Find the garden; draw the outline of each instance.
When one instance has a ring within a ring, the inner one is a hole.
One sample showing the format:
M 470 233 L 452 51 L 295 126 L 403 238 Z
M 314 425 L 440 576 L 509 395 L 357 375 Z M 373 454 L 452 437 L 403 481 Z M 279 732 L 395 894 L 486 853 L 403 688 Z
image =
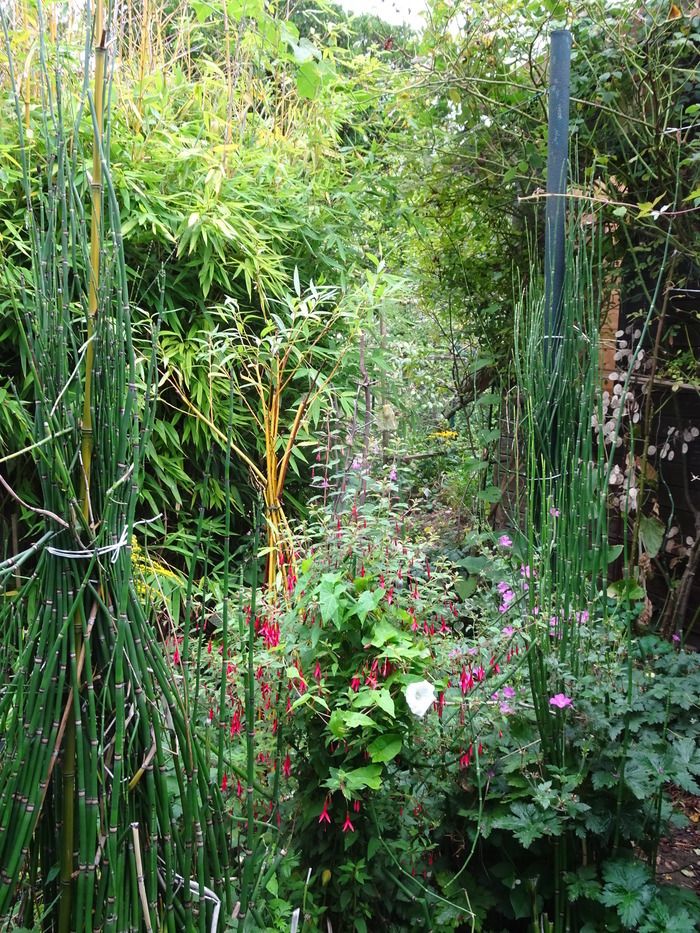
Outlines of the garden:
M 692 1 L 429 0 L 420 11 L 356 15 L 328 0 L 91 0 L 0 0 L 0 928 L 8 933 L 399 933 L 416 930 L 452 933 L 693 933 L 700 925 L 700 10 Z

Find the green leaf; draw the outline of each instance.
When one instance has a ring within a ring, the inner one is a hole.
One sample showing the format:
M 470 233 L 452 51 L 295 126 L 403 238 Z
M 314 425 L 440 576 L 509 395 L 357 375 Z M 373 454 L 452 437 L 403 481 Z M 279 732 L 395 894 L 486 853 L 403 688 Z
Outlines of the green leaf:
M 364 622 L 368 614 L 376 610 L 380 603 L 384 595 L 384 591 L 380 588 L 376 590 L 365 590 L 357 601 L 355 612 L 362 622 Z
M 501 489 L 495 486 L 489 486 L 484 489 L 479 491 L 477 494 L 477 498 L 487 503 L 491 504 L 499 502 L 502 496 L 502 492 Z
M 398 755 L 402 746 L 402 740 L 400 735 L 395 733 L 390 733 L 377 737 L 368 747 L 368 752 L 373 762 L 388 762 Z
M 634 579 L 624 579 L 610 584 L 607 589 L 607 595 L 614 599 L 635 601 L 644 599 L 645 595 L 645 591 Z
M 471 576 L 466 579 L 462 578 L 458 578 L 455 582 L 454 586 L 455 590 L 461 599 L 464 601 L 472 595 L 476 591 L 477 585 L 477 576 Z
M 345 778 L 345 782 L 349 791 L 358 791 L 367 788 L 378 790 L 381 785 L 381 774 L 382 770 L 381 765 L 373 764 L 346 773 Z
M 639 521 L 639 535 L 642 543 L 645 550 L 651 558 L 656 557 L 660 550 L 662 545 L 666 529 L 664 523 L 654 516 L 649 516 L 641 515 Z
M 297 91 L 300 97 L 311 100 L 315 99 L 318 95 L 321 85 L 321 76 L 317 64 L 313 61 L 308 61 L 299 66 L 297 73 Z

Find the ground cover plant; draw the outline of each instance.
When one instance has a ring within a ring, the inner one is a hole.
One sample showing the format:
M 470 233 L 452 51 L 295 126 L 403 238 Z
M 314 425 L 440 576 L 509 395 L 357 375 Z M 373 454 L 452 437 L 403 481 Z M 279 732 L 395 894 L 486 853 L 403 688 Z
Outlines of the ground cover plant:
M 0 335 L 0 919 L 8 933 L 91 931 L 549 931 L 692 931 L 700 925 L 697 891 L 667 883 L 658 859 L 700 797 L 700 671 L 691 618 L 700 526 L 693 531 L 696 425 L 691 407 L 667 430 L 668 405 L 656 410 L 655 382 L 693 393 L 692 295 L 697 294 L 697 9 L 662 4 L 502 5 L 431 2 L 421 29 L 398 28 L 327 5 L 183 1 L 167 4 L 2 3 L 3 51 L 0 66 Z M 571 147 L 563 293 L 554 340 L 542 266 L 548 31 L 569 24 L 573 34 Z M 663 468 L 682 461 L 683 515 Z M 626 316 L 616 330 L 610 314 L 619 292 Z

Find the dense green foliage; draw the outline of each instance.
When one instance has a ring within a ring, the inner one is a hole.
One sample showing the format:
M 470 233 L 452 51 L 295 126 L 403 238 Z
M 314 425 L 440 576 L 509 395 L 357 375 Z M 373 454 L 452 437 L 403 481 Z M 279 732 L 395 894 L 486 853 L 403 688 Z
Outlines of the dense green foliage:
M 669 791 L 698 795 L 700 668 L 684 639 L 693 578 L 700 563 L 700 505 L 694 533 L 661 508 L 663 458 L 692 456 L 700 431 L 690 418 L 653 445 L 653 382 L 661 373 L 693 391 L 692 325 L 669 324 L 677 297 L 698 287 L 699 109 L 697 10 L 658 2 L 484 4 L 431 0 L 421 31 L 348 15 L 333 2 L 279 7 L 261 0 L 189 0 L 108 8 L 104 47 L 89 18 L 101 11 L 32 2 L 2 5 L 5 42 L 0 72 L 0 504 L 0 918 L 9 931 L 341 931 L 688 931 L 700 924 L 699 899 L 656 876 L 659 840 L 678 823 Z M 570 202 L 563 340 L 552 349 L 545 339 L 541 267 L 549 30 L 565 25 L 573 31 Z M 610 384 L 601 379 L 607 310 L 619 288 L 627 319 L 617 335 Z M 671 595 L 655 617 L 649 580 L 663 574 Z

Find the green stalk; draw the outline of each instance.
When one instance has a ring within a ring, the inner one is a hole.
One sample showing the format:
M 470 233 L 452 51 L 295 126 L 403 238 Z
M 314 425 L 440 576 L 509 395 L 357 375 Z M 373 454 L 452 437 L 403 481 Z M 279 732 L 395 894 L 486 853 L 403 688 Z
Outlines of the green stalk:
M 241 905 L 238 928 L 244 930 L 248 912 L 252 905 L 250 900 L 253 890 L 255 845 L 256 841 L 254 810 L 255 766 L 255 673 L 254 666 L 255 622 L 257 602 L 259 528 L 258 514 L 254 515 L 254 531 L 250 613 L 247 635 L 247 661 L 245 693 L 247 785 L 246 790 L 246 813 L 247 819 L 245 860 L 241 885 L 240 901 Z

